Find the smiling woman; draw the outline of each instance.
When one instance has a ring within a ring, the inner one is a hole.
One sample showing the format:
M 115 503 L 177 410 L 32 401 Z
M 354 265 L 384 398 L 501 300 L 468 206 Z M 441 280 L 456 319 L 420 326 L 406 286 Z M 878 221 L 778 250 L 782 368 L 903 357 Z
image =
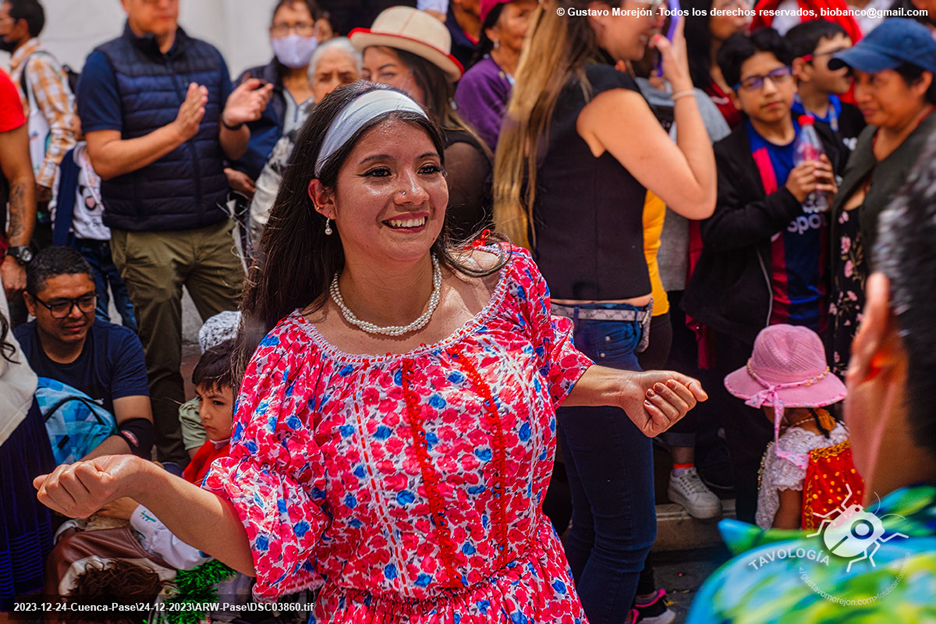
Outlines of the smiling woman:
M 551 316 L 547 288 L 529 254 L 497 239 L 454 248 L 442 233 L 448 199 L 441 132 L 414 101 L 394 89 L 359 83 L 340 87 L 323 99 L 305 126 L 261 242 L 261 263 L 254 267 L 245 297 L 242 358 L 246 363 L 228 457 L 214 462 L 201 490 L 141 463 L 107 459 L 62 468 L 42 482 L 39 498 L 68 515 L 81 515 L 122 494 L 131 496 L 156 514 L 180 539 L 257 578 L 254 594 L 267 600 L 308 588 L 320 588 L 314 617 L 333 622 L 389 622 L 487 621 L 502 612 L 513 621 L 585 620 L 560 543 L 541 509 L 555 450 L 556 408 L 560 403 L 621 406 L 647 437 L 664 430 L 706 396 L 697 381 L 674 373 L 630 373 L 596 367 L 570 343 L 570 322 Z
M 445 145 L 444 156 L 447 162 L 447 181 L 449 192 L 448 225 L 456 238 L 465 239 L 491 224 L 491 153 L 471 125 L 466 123 L 454 101 L 455 83 L 462 79 L 464 69 L 452 53 L 452 44 L 449 32 L 441 21 L 411 7 L 395 6 L 382 11 L 369 29 L 358 28 L 349 33 L 349 39 L 364 53 L 364 76 L 366 80 L 399 88 L 423 107 L 429 116 L 442 130 Z

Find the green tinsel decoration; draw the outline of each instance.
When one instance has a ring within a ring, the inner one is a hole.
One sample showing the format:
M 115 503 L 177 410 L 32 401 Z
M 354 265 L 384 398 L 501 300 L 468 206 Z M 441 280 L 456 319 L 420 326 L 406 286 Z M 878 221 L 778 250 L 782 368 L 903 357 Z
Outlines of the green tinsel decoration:
M 216 602 L 217 598 L 217 584 L 235 577 L 236 572 L 216 559 L 213 559 L 191 570 L 181 570 L 177 573 L 174 583 L 178 590 L 178 594 L 171 598 L 166 599 L 165 603 L 177 605 L 188 603 L 196 604 Z M 208 613 L 204 611 L 188 610 L 183 609 L 179 611 L 167 611 L 166 616 L 169 624 L 197 624 L 203 620 Z

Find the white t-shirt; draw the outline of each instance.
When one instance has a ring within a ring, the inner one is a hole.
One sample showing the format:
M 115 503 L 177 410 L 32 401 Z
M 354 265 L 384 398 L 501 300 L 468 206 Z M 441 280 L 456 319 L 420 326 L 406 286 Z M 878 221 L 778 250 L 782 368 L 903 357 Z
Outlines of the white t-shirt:
M 111 236 L 109 228 L 103 223 L 104 207 L 101 199 L 100 178 L 93 169 L 87 154 L 86 143 L 82 141 L 75 146 L 73 153 L 73 159 L 80 169 L 77 182 L 75 203 L 72 219 L 72 232 L 76 238 L 103 241 L 110 240 Z M 54 190 L 50 208 L 54 222 L 60 181 L 58 171 L 54 184 Z

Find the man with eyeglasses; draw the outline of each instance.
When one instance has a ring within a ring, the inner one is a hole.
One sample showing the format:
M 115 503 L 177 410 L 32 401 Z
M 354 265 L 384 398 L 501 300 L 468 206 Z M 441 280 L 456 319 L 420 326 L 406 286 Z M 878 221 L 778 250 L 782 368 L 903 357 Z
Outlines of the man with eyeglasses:
M 139 317 L 140 337 L 145 349 L 157 436 L 158 460 L 186 464 L 189 458 L 182 443 L 177 408 L 185 399 L 181 367 L 182 327 L 181 302 L 183 285 L 190 293 L 203 320 L 222 311 L 236 309 L 245 276 L 243 266 L 233 250 L 233 223 L 225 208 L 229 189 L 223 160 L 243 157 L 251 134 L 246 124 L 258 119 L 268 103 L 272 87 L 253 78 L 233 89 L 224 59 L 214 46 L 188 36 L 178 25 L 179 0 L 121 0 L 128 19 L 122 36 L 98 46 L 87 58 L 77 89 L 78 110 L 92 166 L 101 179 L 101 197 L 105 207 L 104 222 L 111 230 L 111 253 Z
M 48 247 L 36 255 L 28 267 L 25 300 L 29 312 L 35 319 L 14 329 L 14 333 L 29 364 L 39 377 L 53 379 L 85 393 L 116 417 L 117 431 L 89 453 L 84 459 L 113 454 L 134 454 L 150 460 L 154 434 L 144 354 L 140 340 L 133 331 L 122 326 L 95 319 L 96 289 L 91 267 L 76 250 L 64 247 Z
M 736 34 L 726 39 L 719 51 L 718 62 L 726 81 L 732 86 L 731 99 L 746 119 L 728 137 L 714 145 L 718 176 L 718 199 L 714 214 L 700 225 L 704 249 L 683 298 L 683 309 L 714 331 L 716 373 L 721 377 L 747 363 L 757 333 L 767 325 L 784 324 L 805 326 L 821 334 L 827 322 L 829 281 L 828 256 L 828 216 L 806 201 L 815 190 L 833 195 L 837 191 L 834 175 L 841 165 L 836 137 L 825 124 L 814 124 L 828 157 L 796 163 L 795 143 L 802 130 L 790 111 L 797 90 L 785 41 L 774 29 L 763 28 L 750 35 Z M 737 519 L 753 523 L 757 504 L 759 464 L 769 441 L 773 439 L 773 427 L 753 409 L 729 401 L 723 387 L 718 392 L 735 482 Z

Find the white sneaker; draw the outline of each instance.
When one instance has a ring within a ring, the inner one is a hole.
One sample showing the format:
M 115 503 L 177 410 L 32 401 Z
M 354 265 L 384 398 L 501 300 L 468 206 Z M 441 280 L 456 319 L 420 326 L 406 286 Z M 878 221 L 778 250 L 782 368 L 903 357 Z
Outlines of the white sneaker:
M 720 500 L 701 480 L 695 467 L 687 469 L 680 477 L 671 473 L 668 490 L 668 498 L 673 502 L 682 506 L 688 514 L 697 519 L 710 519 L 719 516 L 722 511 Z

